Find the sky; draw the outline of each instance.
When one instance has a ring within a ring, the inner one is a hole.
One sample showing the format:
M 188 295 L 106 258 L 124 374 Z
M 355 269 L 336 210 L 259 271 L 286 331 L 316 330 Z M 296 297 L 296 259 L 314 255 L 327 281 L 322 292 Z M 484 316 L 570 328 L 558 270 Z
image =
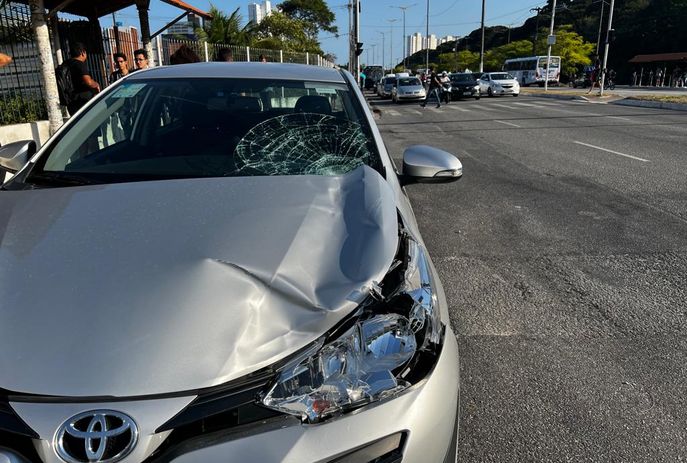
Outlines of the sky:
M 397 6 L 410 6 L 406 11 L 406 37 L 418 31 L 425 36 L 427 0 L 361 0 L 362 9 L 361 18 L 361 40 L 364 50 L 361 58 L 364 63 L 382 63 L 382 43 L 384 47 L 384 61 L 388 65 L 392 52 L 395 63 L 402 61 L 403 49 L 403 29 L 402 12 Z M 439 38 L 447 35 L 462 36 L 479 27 L 481 18 L 481 0 L 430 0 L 429 23 L 430 34 L 435 34 Z M 546 4 L 546 0 L 486 0 L 486 26 L 503 25 L 519 26 L 531 15 L 530 8 Z M 330 8 L 335 14 L 339 33 L 339 38 L 327 33 L 320 35 L 323 51 L 337 55 L 337 62 L 344 63 L 348 60 L 348 15 L 347 0 L 326 0 Z M 150 17 L 152 32 L 156 31 L 181 13 L 181 11 L 158 0 L 151 0 Z M 220 0 L 184 0 L 189 4 L 204 10 L 209 9 L 211 2 L 220 9 L 229 13 L 239 7 L 245 21 L 248 15 L 247 6 L 250 1 Z M 138 17 L 136 9 L 132 7 L 117 13 L 117 20 L 127 25 L 138 26 Z M 101 18 L 102 26 L 108 26 L 111 22 L 110 17 Z M 281 0 L 272 0 L 273 7 Z

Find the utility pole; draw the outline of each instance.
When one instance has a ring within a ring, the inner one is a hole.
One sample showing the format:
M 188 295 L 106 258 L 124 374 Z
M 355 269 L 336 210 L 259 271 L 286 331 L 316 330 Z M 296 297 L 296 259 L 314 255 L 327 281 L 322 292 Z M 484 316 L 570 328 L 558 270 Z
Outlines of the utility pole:
M 484 55 L 485 33 L 485 6 L 486 0 L 482 0 L 482 4 L 481 27 L 481 40 L 480 59 L 480 63 L 479 72 L 483 72 L 484 64 Z
M 544 78 L 545 86 L 545 91 L 548 91 L 549 70 L 551 58 L 551 54 L 552 46 L 555 40 L 554 31 L 554 23 L 556 7 L 556 0 L 553 0 L 551 15 L 550 32 L 547 40 L 548 46 L 547 56 L 546 71 Z
M 429 66 L 429 18 L 430 4 L 430 0 L 427 0 L 426 7 L 426 65 L 425 69 L 427 73 L 428 72 Z
M 386 71 L 385 64 L 385 32 L 379 31 L 377 32 L 382 35 L 382 45 L 381 49 L 382 55 L 382 64 L 384 74 Z
M 399 20 L 397 19 L 387 19 L 387 20 L 390 24 L 390 68 L 392 73 L 394 68 L 393 46 L 393 23 Z
M 602 27 L 604 12 L 605 0 L 601 0 L 601 10 L 599 24 L 597 40 L 596 53 L 597 57 L 599 56 Z
M 403 6 L 390 6 L 390 8 L 397 8 L 402 10 L 403 18 L 403 63 L 404 71 L 407 67 L 406 60 L 408 54 L 407 49 L 406 25 L 406 10 L 413 7 L 417 5 L 416 2 L 415 4 Z
M 353 67 L 354 59 L 353 59 L 355 47 L 354 40 L 353 17 L 353 2 L 349 0 L 348 6 L 347 4 L 349 15 L 349 35 L 348 33 L 349 41 L 349 48 L 348 71 L 353 75 Z
M 611 0 L 608 20 L 608 24 L 606 38 L 602 68 L 601 80 L 600 87 L 600 96 L 603 96 L 604 87 L 607 67 L 607 62 L 609 50 L 610 41 L 612 32 L 612 23 L 614 8 L 614 1 L 616 0 Z
M 354 38 L 354 45 L 355 47 L 353 51 L 355 67 L 354 66 L 356 81 L 360 86 L 360 63 L 359 56 L 357 52 L 358 44 L 360 40 L 360 0 L 354 0 Z
M 531 12 L 537 11 L 534 39 L 532 43 L 532 54 L 536 56 L 536 43 L 538 38 L 539 20 L 540 14 L 543 9 L 543 7 L 538 7 L 530 9 L 530 13 Z
M 371 63 L 376 65 L 378 63 L 376 51 L 377 44 L 372 44 L 368 46 L 373 49 L 372 50 L 372 57 L 373 63 Z

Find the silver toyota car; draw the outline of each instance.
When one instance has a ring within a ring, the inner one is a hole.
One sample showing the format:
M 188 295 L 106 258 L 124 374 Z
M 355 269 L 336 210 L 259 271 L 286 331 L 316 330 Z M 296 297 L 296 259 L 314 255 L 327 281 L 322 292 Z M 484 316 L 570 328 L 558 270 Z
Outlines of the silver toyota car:
M 263 463 L 436 463 L 455 462 L 459 390 L 457 342 L 450 326 L 445 296 L 421 237 L 403 185 L 450 182 L 462 177 L 462 164 L 450 154 L 427 146 L 408 146 L 400 170 L 393 164 L 362 95 L 349 74 L 338 70 L 295 65 L 236 63 L 203 63 L 151 69 L 132 74 L 93 99 L 37 152 L 33 142 L 17 142 L 0 148 L 0 167 L 14 174 L 0 190 L 0 462 Z

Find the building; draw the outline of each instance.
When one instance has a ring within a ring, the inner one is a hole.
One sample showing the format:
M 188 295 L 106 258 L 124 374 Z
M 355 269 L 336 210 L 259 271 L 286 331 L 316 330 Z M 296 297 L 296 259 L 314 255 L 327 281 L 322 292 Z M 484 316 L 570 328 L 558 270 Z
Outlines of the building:
M 258 24 L 266 17 L 270 15 L 273 11 L 270 0 L 266 0 L 262 3 L 252 3 L 248 4 L 248 16 L 249 22 L 254 22 L 252 23 Z
M 165 35 L 180 35 L 190 37 L 195 37 L 195 30 L 201 27 L 201 18 L 193 13 L 188 13 L 186 21 L 180 21 L 175 24 L 171 26 L 165 31 Z
M 430 48 L 428 49 L 432 50 L 436 49 L 438 45 L 438 41 L 436 35 L 434 34 L 430 34 L 428 38 L 424 41 L 423 45 L 423 49 Z
M 443 44 L 448 42 L 452 42 L 458 39 L 457 38 L 457 37 L 450 35 L 448 35 L 443 37 L 439 40 L 439 44 Z
M 408 37 L 408 44 L 407 46 L 408 54 L 411 55 L 423 49 L 424 42 L 422 34 L 418 32 Z

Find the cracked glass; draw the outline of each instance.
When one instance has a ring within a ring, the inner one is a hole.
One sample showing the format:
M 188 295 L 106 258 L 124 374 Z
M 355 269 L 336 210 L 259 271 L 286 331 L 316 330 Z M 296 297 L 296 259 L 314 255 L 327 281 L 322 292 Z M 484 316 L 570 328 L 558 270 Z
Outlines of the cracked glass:
M 343 175 L 365 164 L 383 173 L 381 159 L 368 122 L 357 96 L 343 83 L 287 80 L 220 78 L 191 78 L 187 79 L 129 79 L 99 97 L 49 148 L 26 179 L 30 182 L 39 183 L 49 177 L 52 186 L 58 186 L 54 180 L 58 176 L 85 183 L 107 183 L 174 178 L 292 175 Z

